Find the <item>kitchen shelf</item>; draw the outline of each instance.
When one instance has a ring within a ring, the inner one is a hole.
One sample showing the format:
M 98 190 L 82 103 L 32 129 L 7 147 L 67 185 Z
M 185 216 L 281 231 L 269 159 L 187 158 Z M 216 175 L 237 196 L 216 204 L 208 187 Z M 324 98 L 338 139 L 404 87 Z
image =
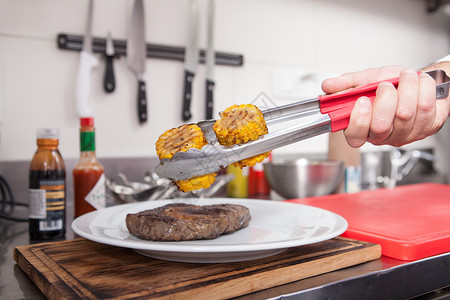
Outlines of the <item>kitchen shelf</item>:
M 148 58 L 166 59 L 180 61 L 184 61 L 185 51 L 185 47 L 180 47 L 147 43 L 146 45 L 147 55 Z M 57 34 L 57 44 L 59 49 L 77 51 L 81 51 L 83 43 L 83 36 L 63 33 Z M 233 66 L 237 67 L 243 65 L 243 55 L 239 54 L 226 53 L 222 52 L 215 52 L 215 65 Z M 94 53 L 105 53 L 106 49 L 106 38 L 93 37 L 93 44 L 92 48 Z M 116 57 L 126 55 L 126 40 L 113 40 L 113 43 Z M 206 51 L 203 49 L 199 49 L 199 63 L 205 63 L 205 59 Z

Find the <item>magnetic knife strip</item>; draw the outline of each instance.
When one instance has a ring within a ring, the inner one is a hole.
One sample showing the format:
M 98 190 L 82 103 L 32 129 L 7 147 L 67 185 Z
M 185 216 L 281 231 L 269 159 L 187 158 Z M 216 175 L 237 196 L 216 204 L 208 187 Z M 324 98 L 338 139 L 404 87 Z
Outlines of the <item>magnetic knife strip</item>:
M 149 58 L 166 59 L 180 61 L 184 61 L 185 51 L 185 47 L 179 47 L 146 43 L 147 57 Z M 61 33 L 57 35 L 57 44 L 59 49 L 62 49 L 76 51 L 81 51 L 83 42 L 83 35 L 76 35 Z M 235 66 L 237 67 L 243 65 L 243 55 L 239 54 L 226 53 L 222 52 L 215 52 L 215 65 Z M 106 38 L 93 37 L 93 53 L 105 53 L 106 49 Z M 115 56 L 126 56 L 126 40 L 113 40 L 113 43 L 115 52 Z M 203 49 L 199 49 L 199 63 L 205 63 L 206 51 Z

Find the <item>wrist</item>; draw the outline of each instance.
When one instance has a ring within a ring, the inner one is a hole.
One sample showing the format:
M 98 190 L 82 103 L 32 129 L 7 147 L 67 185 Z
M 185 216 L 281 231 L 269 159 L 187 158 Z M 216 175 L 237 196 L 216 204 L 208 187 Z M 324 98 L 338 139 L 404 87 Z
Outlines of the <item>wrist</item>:
M 450 55 L 449 55 L 445 57 L 444 57 L 436 62 L 428 66 L 423 68 L 421 71 L 429 71 L 438 69 L 442 70 L 446 72 L 446 74 L 450 74 Z

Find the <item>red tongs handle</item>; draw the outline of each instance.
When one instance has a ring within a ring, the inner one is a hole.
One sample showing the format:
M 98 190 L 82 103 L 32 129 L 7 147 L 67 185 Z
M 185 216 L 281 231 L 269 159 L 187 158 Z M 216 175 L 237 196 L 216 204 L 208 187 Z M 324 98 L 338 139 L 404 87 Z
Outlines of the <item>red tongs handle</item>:
M 355 104 L 356 100 L 363 96 L 368 97 L 373 102 L 375 98 L 377 89 L 380 83 L 385 82 L 390 82 L 397 88 L 399 80 L 399 77 L 368 84 L 333 94 L 322 95 L 318 97 L 320 104 L 320 109 L 322 114 L 328 114 L 331 120 L 331 131 L 334 132 L 347 128 L 351 112 Z

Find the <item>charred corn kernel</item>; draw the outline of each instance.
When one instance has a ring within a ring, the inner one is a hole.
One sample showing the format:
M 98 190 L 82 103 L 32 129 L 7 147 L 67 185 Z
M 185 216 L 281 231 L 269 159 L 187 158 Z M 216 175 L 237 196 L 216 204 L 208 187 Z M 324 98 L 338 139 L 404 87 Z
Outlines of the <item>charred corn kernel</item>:
M 184 152 L 191 148 L 201 149 L 207 142 L 201 129 L 196 124 L 190 124 L 186 125 L 183 125 L 177 128 L 170 129 L 164 132 L 159 138 L 156 143 L 156 151 L 158 156 L 161 160 L 165 158 L 172 158 L 174 154 L 180 151 Z M 200 176 L 196 176 L 187 180 L 178 180 L 173 182 L 180 191 L 186 192 L 203 188 L 208 188 L 215 180 L 217 173 L 213 173 Z
M 237 167 L 243 168 L 247 166 L 250 167 L 254 166 L 259 163 L 260 163 L 270 156 L 271 151 L 269 151 L 264 153 L 236 162 L 232 164 Z
M 156 143 L 156 150 L 157 154 L 160 159 L 168 158 L 172 158 L 175 153 L 181 151 L 185 151 L 191 148 L 201 149 L 207 142 L 201 129 L 197 125 L 193 124 L 189 124 L 187 125 L 183 125 L 177 128 L 173 128 L 166 131 L 160 136 Z
M 173 181 L 173 182 L 177 187 L 179 191 L 186 192 L 196 190 L 203 188 L 205 189 L 211 186 L 211 184 L 215 181 L 217 173 L 213 173 L 204 175 L 198 176 L 196 176 L 187 180 L 181 180 Z
M 251 104 L 243 104 L 241 105 L 233 105 L 220 113 L 221 118 L 217 120 L 213 126 L 215 132 L 218 140 L 221 145 L 229 146 L 230 145 L 248 143 L 246 142 L 258 139 L 260 135 L 268 134 L 267 126 L 262 113 L 257 107 Z M 241 160 L 233 164 L 234 166 L 242 168 L 246 166 L 253 166 L 261 162 L 270 155 L 270 151 L 265 153 Z

